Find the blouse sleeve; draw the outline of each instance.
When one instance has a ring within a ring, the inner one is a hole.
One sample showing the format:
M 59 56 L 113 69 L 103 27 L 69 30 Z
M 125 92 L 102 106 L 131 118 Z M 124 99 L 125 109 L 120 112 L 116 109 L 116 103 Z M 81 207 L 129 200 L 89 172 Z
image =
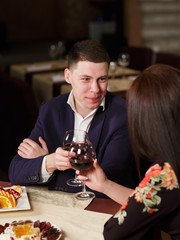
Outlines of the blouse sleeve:
M 124 205 L 120 209 L 116 214 L 107 221 L 104 227 L 104 239 L 107 240 L 122 240 L 129 239 L 127 240 L 145 239 L 147 235 L 156 229 L 161 227 L 166 215 L 174 211 L 179 205 L 180 199 L 178 201 L 180 191 L 177 179 L 175 174 L 171 166 L 167 163 L 163 163 L 162 165 L 156 164 L 149 169 L 143 179 Z

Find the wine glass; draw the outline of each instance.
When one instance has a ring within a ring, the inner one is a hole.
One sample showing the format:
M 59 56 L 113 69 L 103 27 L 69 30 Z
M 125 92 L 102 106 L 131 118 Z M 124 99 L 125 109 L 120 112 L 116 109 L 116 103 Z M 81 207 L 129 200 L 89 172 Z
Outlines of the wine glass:
M 56 44 L 51 44 L 49 48 L 49 55 L 53 60 L 57 59 L 58 53 L 58 49 Z
M 118 57 L 118 63 L 122 68 L 122 77 L 124 77 L 125 69 L 129 64 L 130 62 L 130 55 L 126 53 L 121 53 Z
M 78 142 L 82 142 L 87 141 L 86 139 L 88 138 L 87 134 L 88 133 L 82 130 L 74 129 L 76 130 L 70 130 L 66 131 L 65 136 L 64 134 L 63 144 L 63 148 L 68 151 L 70 150 L 71 146 L 77 142 L 78 144 Z M 75 177 L 71 179 L 70 179 L 66 182 L 68 186 L 78 187 L 82 186 L 82 182 L 78 179 L 77 180 L 77 175 L 75 172 Z
M 66 48 L 65 50 L 65 45 L 64 41 L 58 41 L 57 44 L 58 53 L 59 55 L 59 59 L 63 58 L 63 53 L 64 55 Z
M 116 72 L 117 65 L 115 61 L 111 61 L 109 67 L 109 75 L 110 73 L 112 80 L 115 76 L 115 72 Z
M 96 154 L 93 146 L 87 137 L 87 139 L 83 142 L 76 142 L 73 144 L 72 144 L 70 149 L 69 150 L 69 160 L 71 164 L 75 169 L 79 170 L 84 171 L 92 167 L 93 166 L 93 162 L 96 157 Z M 93 192 L 87 191 L 86 192 L 86 187 L 84 183 L 81 184 L 83 184 L 81 192 L 76 193 L 75 197 L 80 200 L 84 200 L 91 199 L 95 197 L 95 195 Z M 71 151 L 72 152 L 75 152 L 76 154 L 74 157 L 70 156 Z
M 59 42 L 50 45 L 49 48 L 49 56 L 54 60 L 60 59 L 62 58 L 65 51 L 65 43 L 62 41 L 57 41 Z

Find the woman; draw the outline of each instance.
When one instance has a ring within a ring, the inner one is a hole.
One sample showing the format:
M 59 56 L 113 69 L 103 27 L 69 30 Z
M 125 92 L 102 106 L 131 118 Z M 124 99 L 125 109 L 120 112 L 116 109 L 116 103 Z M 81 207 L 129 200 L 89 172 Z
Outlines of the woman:
M 133 151 L 139 173 L 141 176 L 141 162 L 149 162 L 151 166 L 146 172 L 145 176 L 140 182 L 138 187 L 134 190 L 124 187 L 113 182 L 108 179 L 95 160 L 93 170 L 84 173 L 86 174 L 78 177 L 87 184 L 86 185 L 95 190 L 102 192 L 122 205 L 119 211 L 112 217 L 107 222 L 104 227 L 104 238 L 107 240 L 134 239 L 132 240 L 147 239 L 153 239 L 157 238 L 157 232 L 164 231 L 170 234 L 173 239 L 180 239 L 180 171 L 180 71 L 172 67 L 165 65 L 152 65 L 139 75 L 132 85 L 127 96 L 128 110 L 129 130 L 131 141 Z

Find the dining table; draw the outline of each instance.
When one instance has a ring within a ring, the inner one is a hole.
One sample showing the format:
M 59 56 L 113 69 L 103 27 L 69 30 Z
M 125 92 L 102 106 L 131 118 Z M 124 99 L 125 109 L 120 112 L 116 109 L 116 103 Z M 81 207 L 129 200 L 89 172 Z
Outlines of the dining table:
M 9 68 L 10 77 L 12 77 L 18 79 L 23 80 L 31 84 L 33 75 L 39 73 L 39 74 L 41 73 L 54 72 L 64 70 L 67 66 L 67 59 L 61 58 L 62 59 L 55 60 L 45 61 L 29 63 L 25 63 L 11 64 Z
M 66 82 L 64 77 L 64 73 L 63 71 L 59 71 L 57 72 L 51 72 L 38 74 L 34 74 L 32 78 L 32 87 L 38 107 L 40 106 L 43 101 L 45 101 L 49 100 L 54 97 L 59 95 L 60 94 L 66 93 L 71 91 L 71 85 Z
M 32 185 L 30 186 L 21 186 L 23 190 L 26 194 L 26 200 L 29 204 L 27 209 L 23 208 L 21 209 L 17 202 L 17 208 L 4 210 L 0 209 L 0 224 L 9 223 L 13 221 L 24 220 L 29 220 L 36 221 L 36 220 L 49 222 L 53 224 L 59 228 L 62 233 L 61 240 L 103 240 L 103 231 L 104 225 L 109 218 L 119 210 L 120 206 L 119 204 L 110 199 L 96 198 L 88 200 L 80 200 L 76 199 L 74 193 L 69 193 L 60 191 L 48 190 L 48 186 L 36 185 Z M 9 182 L 0 181 L 0 187 L 11 187 L 12 184 Z M 18 200 L 20 204 L 20 197 Z

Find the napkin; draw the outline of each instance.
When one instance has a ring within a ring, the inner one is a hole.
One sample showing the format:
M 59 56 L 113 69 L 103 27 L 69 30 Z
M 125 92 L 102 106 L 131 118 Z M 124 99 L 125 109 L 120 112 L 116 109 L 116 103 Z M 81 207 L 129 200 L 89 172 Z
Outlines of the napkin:
M 52 81 L 55 82 L 64 82 L 65 80 L 65 79 L 64 75 L 56 74 L 55 76 L 54 74 L 51 78 Z
M 45 65 L 30 65 L 26 68 L 27 72 L 32 72 L 39 71 L 43 70 L 41 71 L 45 70 L 48 70 L 52 68 L 52 65 L 51 64 L 47 64 Z

